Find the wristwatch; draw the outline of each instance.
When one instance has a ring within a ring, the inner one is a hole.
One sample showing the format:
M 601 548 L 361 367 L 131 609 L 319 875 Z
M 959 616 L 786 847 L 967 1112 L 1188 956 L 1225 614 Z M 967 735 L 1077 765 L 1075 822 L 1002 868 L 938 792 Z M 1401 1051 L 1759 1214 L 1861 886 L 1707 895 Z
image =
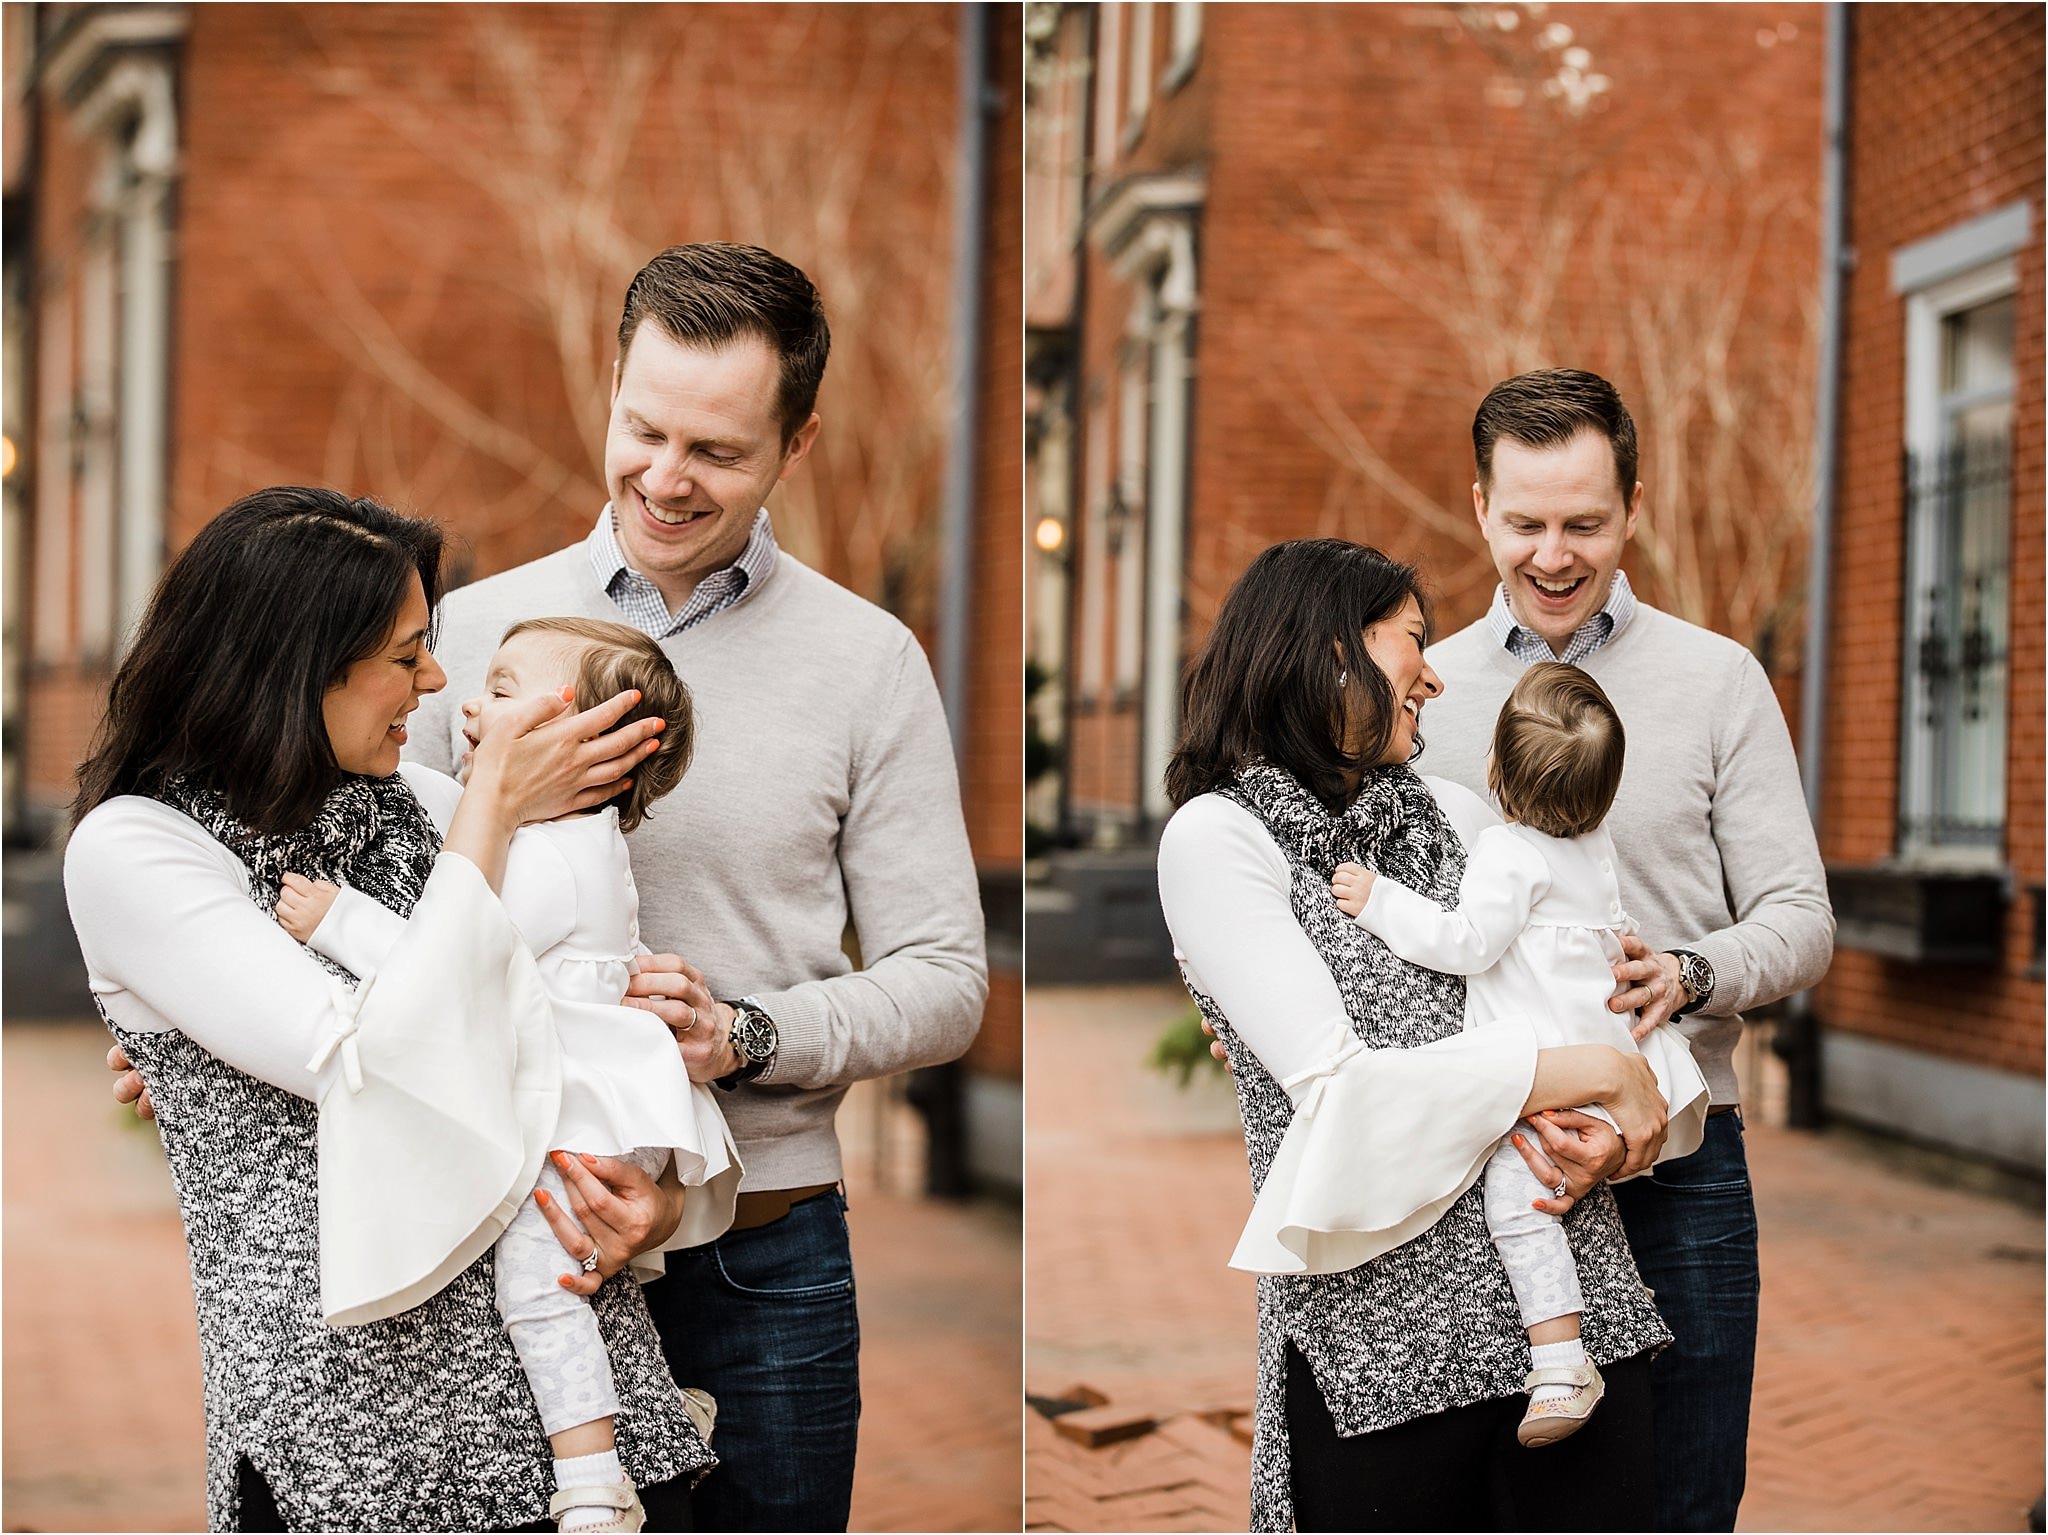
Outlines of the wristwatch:
M 762 1076 L 773 1064 L 779 1045 L 779 1035 L 774 1021 L 753 997 L 725 1001 L 735 1011 L 729 1032 L 729 1042 L 740 1063 L 737 1069 L 716 1081 L 716 1085 L 729 1090 L 742 1082 L 750 1082 Z
M 1693 999 L 1681 1007 L 1673 1009 L 1669 1016 L 1675 1018 L 1698 1012 L 1711 1000 L 1715 989 L 1716 979 L 1712 964 L 1703 956 L 1691 950 L 1676 949 L 1667 951 L 1679 961 L 1681 982 Z

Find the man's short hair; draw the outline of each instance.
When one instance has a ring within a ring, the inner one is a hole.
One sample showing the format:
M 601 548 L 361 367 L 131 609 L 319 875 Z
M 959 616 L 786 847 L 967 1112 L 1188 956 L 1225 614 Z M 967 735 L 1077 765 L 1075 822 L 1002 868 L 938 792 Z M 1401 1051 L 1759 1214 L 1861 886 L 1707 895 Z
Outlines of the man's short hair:
M 668 247 L 646 263 L 628 287 L 618 331 L 618 357 L 621 368 L 641 322 L 651 320 L 677 344 L 714 350 L 742 335 L 757 336 L 774 350 L 780 362 L 778 409 L 785 444 L 812 414 L 829 353 L 830 335 L 821 299 L 807 276 L 793 264 L 757 246 L 707 242 Z
M 1625 755 L 1625 735 L 1618 715 L 1599 683 L 1578 667 L 1556 662 L 1537 662 L 1524 670 L 1497 717 L 1487 779 L 1503 818 L 1556 838 L 1575 838 L 1593 831 L 1605 820 L 1620 785 Z
M 1638 449 L 1635 425 L 1617 390 L 1605 379 L 1584 370 L 1556 368 L 1525 372 L 1496 384 L 1480 404 L 1472 428 L 1478 481 L 1483 495 L 1490 494 L 1495 443 L 1503 438 L 1534 449 L 1563 447 L 1587 429 L 1598 433 L 1611 445 L 1622 502 L 1628 503 L 1638 478 Z

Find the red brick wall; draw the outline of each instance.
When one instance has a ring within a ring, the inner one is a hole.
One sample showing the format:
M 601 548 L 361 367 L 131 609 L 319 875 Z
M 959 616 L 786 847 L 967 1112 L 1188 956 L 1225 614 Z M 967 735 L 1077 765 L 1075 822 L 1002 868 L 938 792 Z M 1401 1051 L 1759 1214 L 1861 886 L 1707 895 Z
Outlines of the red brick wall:
M 1448 628 L 1480 613 L 1495 581 L 1471 522 L 1470 414 L 1491 382 L 1526 367 L 1575 363 L 1612 377 L 1637 414 L 1647 490 L 1645 524 L 1678 548 L 1668 564 L 1640 536 L 1626 567 L 1649 599 L 1767 647 L 1775 675 L 1797 671 L 1805 492 L 1795 470 L 1810 460 L 1823 33 L 1820 7 L 1788 4 L 1488 8 L 1210 6 L 1199 67 L 1180 93 L 1155 102 L 1143 136 L 1109 178 L 1165 167 L 1201 167 L 1209 178 L 1201 227 L 1185 647 L 1198 644 L 1232 579 L 1261 547 L 1280 538 L 1327 534 L 1357 538 L 1426 563 Z M 1708 405 L 1676 388 L 1665 338 L 1689 334 L 1723 278 L 1734 324 L 1727 373 L 1734 408 L 1766 418 L 1741 434 L 1736 467 L 1716 483 Z M 1109 380 L 1128 297 L 1094 255 L 1084 327 L 1088 377 Z M 1609 82 L 1577 116 L 1542 91 L 1576 47 L 1591 54 L 1576 75 Z M 1742 578 L 1767 561 L 1782 603 L 1774 618 Z M 1521 288 L 1542 266 L 1541 232 L 1562 252 L 1553 289 Z M 1503 296 L 1488 298 L 1466 260 L 1475 247 L 1496 265 Z M 1082 756 L 1078 730 L 1074 795 L 1114 789 Z M 1712 556 L 1701 544 L 1718 515 L 1734 551 Z M 1790 524 L 1795 534 L 1767 557 L 1762 531 Z
M 295 481 L 347 486 L 444 519 L 468 546 L 472 573 L 497 571 L 582 535 L 602 502 L 599 451 L 613 330 L 626 281 L 650 252 L 676 240 L 723 238 L 764 244 L 804 266 L 825 293 L 835 344 L 819 405 L 826 426 L 810 462 L 772 501 L 787 546 L 931 635 L 933 530 L 943 464 L 958 16 L 952 6 L 484 7 L 197 6 L 185 46 L 176 304 L 171 543 L 175 549 L 232 497 L 262 484 Z M 46 107 L 39 248 L 60 250 L 78 224 L 74 190 L 85 184 L 61 110 Z M 42 763 L 75 761 L 84 740 L 62 733 L 31 748 Z M 64 729 L 32 698 L 30 732 Z
M 1884 858 L 1895 848 L 1902 605 L 1905 300 L 1890 290 L 1890 252 L 2020 198 L 2034 203 L 2034 237 L 2017 259 L 2016 393 L 2006 859 L 2022 889 L 2008 912 L 2003 961 L 1992 973 L 1920 967 L 1840 950 L 1818 1003 L 1828 1026 L 2024 1074 L 2042 1071 L 2044 987 L 2024 974 L 2033 945 L 2026 885 L 2043 879 L 2043 240 L 2043 12 L 2026 5 L 1902 5 L 1851 8 L 1850 234 L 1859 258 L 1847 284 L 1833 619 L 1831 624 L 1822 841 L 1829 861 L 1856 865 Z
M 1002 93 L 1003 111 L 989 123 L 988 231 L 982 330 L 983 357 L 971 668 L 973 707 L 968 721 L 966 791 L 970 830 L 978 860 L 985 864 L 1022 864 L 1023 559 L 1025 533 L 1021 495 L 1023 407 L 1022 354 L 1022 170 L 1021 7 L 1000 4 L 989 15 L 990 77 Z
M 13 615 L 13 627 L 27 657 L 21 712 L 23 770 L 28 796 L 42 808 L 68 802 L 75 792 L 75 769 L 99 720 L 105 658 L 79 654 L 78 575 L 74 565 L 57 591 L 33 594 L 30 611 Z M 38 99 L 32 175 L 37 206 L 34 233 L 37 287 L 29 295 L 31 329 L 41 325 L 44 294 L 75 290 L 83 246 L 88 191 L 103 162 L 97 145 L 71 132 L 64 117 Z M 76 494 L 64 459 L 46 460 L 41 424 L 50 404 L 38 396 L 25 416 L 22 467 L 28 536 L 22 553 L 32 582 L 37 578 L 44 528 L 42 502 L 54 490 L 71 510 L 69 538 L 76 541 Z M 70 334 L 64 341 L 72 356 L 74 385 L 79 353 L 76 304 L 66 305 Z M 54 646 L 45 646 L 39 638 L 53 625 Z M 47 358 L 39 354 L 29 374 L 32 381 Z M 55 403 L 60 414 L 71 406 L 70 398 Z M 56 345 L 56 338 L 38 338 L 40 346 Z M 111 571 L 99 577 L 111 584 Z

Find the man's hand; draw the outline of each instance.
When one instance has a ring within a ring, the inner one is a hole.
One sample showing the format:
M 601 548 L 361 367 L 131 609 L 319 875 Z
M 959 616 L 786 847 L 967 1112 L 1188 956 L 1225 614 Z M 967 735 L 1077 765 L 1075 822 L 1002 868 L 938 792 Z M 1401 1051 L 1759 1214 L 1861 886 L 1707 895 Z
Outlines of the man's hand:
M 1216 1036 L 1214 1028 L 1205 1016 L 1199 1019 L 1201 1031 L 1210 1038 L 1209 1050 L 1213 1058 L 1224 1065 L 1226 1071 L 1234 1074 L 1234 1069 L 1230 1063 L 1226 1047 Z
M 1338 905 L 1347 915 L 1356 918 L 1363 910 L 1369 898 L 1377 876 L 1374 872 L 1354 863 L 1342 863 L 1335 869 L 1332 879 L 1332 889 Z
M 121 1047 L 115 1044 L 109 1051 L 107 1057 L 108 1068 L 117 1075 L 112 1091 L 118 1105 L 132 1105 L 138 1118 L 149 1120 L 154 1118 L 153 1106 L 146 1086 Z
M 623 1003 L 655 1013 L 674 1034 L 691 1081 L 708 1084 L 733 1073 L 741 1064 L 731 1044 L 731 1027 L 737 1012 L 709 995 L 700 970 L 672 954 L 640 955 Z
M 1552 1215 L 1564 1215 L 1587 1193 L 1621 1169 L 1627 1150 L 1620 1136 L 1605 1122 L 1570 1109 L 1539 1113 L 1531 1119 L 1543 1144 L 1539 1150 L 1522 1132 L 1510 1138 L 1535 1178 L 1547 1189 L 1555 1189 L 1562 1179 L 1567 1193 L 1534 1201 L 1534 1207 Z
M 594 1295 L 604 1280 L 623 1268 L 632 1256 L 657 1248 L 673 1234 L 682 1216 L 684 1192 L 671 1167 L 659 1184 L 635 1164 L 619 1159 L 557 1150 L 550 1157 L 563 1180 L 570 1209 L 538 1188 L 533 1196 L 565 1250 L 580 1264 L 596 1245 L 598 1268 L 559 1279 L 562 1287 L 584 1296 Z
M 1637 1009 L 1639 1017 L 1630 1032 L 1639 1042 L 1688 1000 L 1680 978 L 1679 962 L 1675 955 L 1651 951 L 1640 937 L 1632 933 L 1620 935 L 1625 957 L 1612 966 L 1616 981 L 1622 988 L 1607 1003 L 1611 1011 L 1622 1014 Z
M 277 921 L 300 944 L 307 944 L 338 896 L 339 886 L 324 880 L 309 880 L 297 874 L 287 873 L 282 876 L 282 886 L 276 908 Z

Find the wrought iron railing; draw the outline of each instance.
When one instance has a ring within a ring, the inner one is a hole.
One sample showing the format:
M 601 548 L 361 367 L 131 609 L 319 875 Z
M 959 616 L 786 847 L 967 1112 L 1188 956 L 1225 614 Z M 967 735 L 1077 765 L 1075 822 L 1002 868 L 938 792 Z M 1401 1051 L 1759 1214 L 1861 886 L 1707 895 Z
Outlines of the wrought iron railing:
M 1932 456 L 1905 456 L 1906 597 L 1898 839 L 1901 851 L 2002 847 L 2005 818 L 2005 762 L 2009 628 L 2011 449 L 2006 435 L 1963 437 Z

